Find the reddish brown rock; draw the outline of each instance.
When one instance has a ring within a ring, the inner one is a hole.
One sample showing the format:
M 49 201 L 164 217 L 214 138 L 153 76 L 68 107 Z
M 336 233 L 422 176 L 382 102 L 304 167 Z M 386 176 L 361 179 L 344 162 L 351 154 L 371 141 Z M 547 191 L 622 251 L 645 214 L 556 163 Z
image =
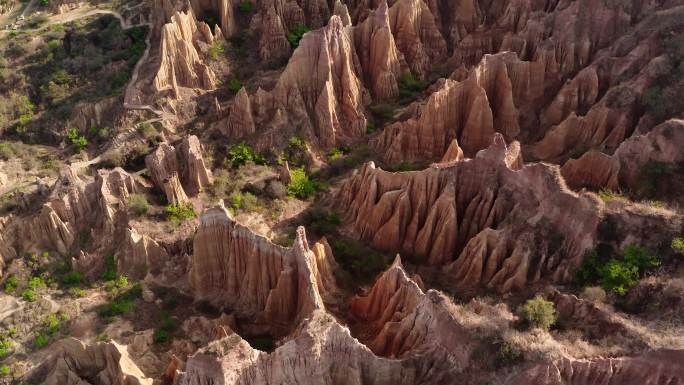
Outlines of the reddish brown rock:
M 541 164 L 526 165 L 520 169 L 519 155 L 512 155 L 501 136 L 497 135 L 490 148 L 479 152 L 474 159 L 416 172 L 390 173 L 375 168 L 372 163 L 366 165 L 349 179 L 334 195 L 334 204 L 353 226 L 359 238 L 381 250 L 394 251 L 421 257 L 423 261 L 436 265 L 444 265 L 456 260 L 456 270 L 465 285 L 483 284 L 504 291 L 515 289 L 545 277 L 558 281 L 568 281 L 581 263 L 585 251 L 592 247 L 599 218 L 600 203 L 591 195 L 576 195 L 566 188 L 557 168 Z M 481 239 L 495 228 L 502 234 L 494 240 L 504 245 L 497 247 L 489 246 L 492 242 Z M 489 263 L 488 274 L 480 273 Z
M 561 172 L 569 187 L 577 190 L 585 187 L 596 190 L 607 189 L 617 191 L 619 187 L 618 182 L 618 173 L 621 165 L 612 157 L 597 151 L 590 151 L 581 156 L 579 159 L 570 159 L 562 167 Z

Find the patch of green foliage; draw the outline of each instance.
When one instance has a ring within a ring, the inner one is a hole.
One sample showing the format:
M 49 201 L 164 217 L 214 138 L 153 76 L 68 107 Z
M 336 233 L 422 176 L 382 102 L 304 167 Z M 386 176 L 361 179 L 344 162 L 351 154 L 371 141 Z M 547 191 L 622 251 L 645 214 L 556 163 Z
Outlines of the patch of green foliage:
M 239 12 L 244 13 L 250 13 L 255 11 L 256 7 L 254 3 L 250 1 L 244 1 L 239 4 L 238 8 Z
M 377 118 L 382 122 L 395 120 L 397 105 L 390 103 L 376 103 L 370 105 L 369 109 L 374 115 Z
M 366 132 L 368 134 L 372 134 L 376 132 L 377 130 L 377 128 L 375 124 L 372 120 L 367 121 Z
M 256 164 L 261 165 L 265 165 L 268 163 L 265 157 L 261 155 L 256 153 L 251 147 L 243 142 L 239 144 L 232 146 L 229 150 L 226 159 L 234 169 L 244 165 L 250 161 Z
M 258 209 L 259 205 L 258 198 L 254 195 L 248 192 L 236 192 L 230 195 L 230 206 L 235 210 L 242 210 L 248 212 L 254 211 Z
M 102 275 L 102 279 L 106 281 L 111 281 L 116 279 L 117 277 L 117 270 L 116 261 L 115 261 L 113 256 L 108 254 L 105 258 L 105 269 Z
M 297 168 L 290 171 L 290 176 L 291 180 L 288 186 L 288 195 L 293 196 L 300 199 L 308 199 L 316 193 L 316 185 L 309 177 L 303 167 Z
M 192 219 L 196 216 L 193 205 L 189 202 L 187 203 L 179 203 L 174 205 L 170 205 L 166 206 L 165 211 L 167 218 L 177 225 L 184 222 L 184 221 Z
M 153 336 L 154 343 L 161 344 L 168 342 L 170 338 L 170 334 L 175 330 L 176 326 L 173 320 L 170 316 L 168 312 L 162 311 L 160 314 L 160 318 L 161 326 L 155 332 Z
M 53 313 L 54 314 L 49 314 L 44 320 L 43 324 L 46 329 L 50 335 L 53 335 L 60 331 L 61 327 L 61 321 L 59 317 L 55 314 Z
M 398 83 L 399 91 L 399 95 L 400 99 L 404 102 L 411 101 L 416 98 L 417 95 L 422 92 L 427 88 L 428 84 L 425 82 L 418 79 L 410 72 L 404 72 L 400 77 Z
M 74 148 L 77 153 L 82 151 L 87 146 L 88 142 L 87 138 L 84 136 L 79 134 L 78 130 L 76 128 L 72 128 L 67 131 L 67 138 L 74 147 Z
M 0 375 L 4 376 L 6 377 L 11 375 L 11 370 L 9 366 L 7 365 L 3 365 L 1 366 L 0 367 Z
M 661 264 L 660 260 L 655 256 L 651 255 L 649 251 L 643 247 L 636 245 L 629 245 L 623 250 L 621 259 L 611 258 L 606 261 L 601 259 L 597 251 L 592 251 L 585 259 L 584 263 L 578 272 L 577 279 L 580 284 L 585 285 L 594 283 L 598 283 L 602 288 L 619 296 L 624 296 L 632 288 L 638 284 L 639 279 L 646 270 L 657 267 Z
M 35 302 L 37 299 L 37 295 L 35 291 L 31 289 L 27 289 L 22 292 L 22 297 L 25 301 L 30 302 Z
M 305 25 L 301 25 L 296 25 L 293 29 L 289 31 L 287 35 L 287 39 L 293 47 L 298 47 L 299 44 L 304 34 L 312 30 Z
M 624 197 L 618 192 L 606 189 L 601 189 L 597 194 L 601 200 L 607 203 L 617 200 L 623 199 Z
M 349 147 L 347 146 L 339 146 L 341 147 L 336 147 L 332 149 L 328 152 L 328 156 L 329 160 L 333 161 L 338 159 L 347 154 L 351 151 Z
M 538 295 L 532 299 L 528 300 L 522 308 L 522 313 L 525 319 L 531 324 L 541 329 L 548 331 L 555 322 L 556 320 L 556 312 L 554 303 L 546 300 L 541 296 Z
M 28 287 L 33 290 L 42 289 L 40 288 L 45 288 L 46 286 L 45 280 L 41 277 L 32 277 L 29 281 L 28 283 Z
M 216 40 L 209 49 L 208 52 L 209 57 L 213 60 L 217 60 L 222 56 L 225 54 L 225 45 L 222 41 Z
M 2 338 L 4 339 L 0 339 L 0 360 L 4 359 L 9 356 L 12 352 L 12 343 L 10 340 L 6 339 Z
M 98 314 L 103 318 L 109 318 L 128 313 L 133 310 L 135 306 L 134 301 L 142 296 L 142 287 L 139 283 L 135 284 L 128 290 L 115 296 L 110 302 L 101 306 L 98 310 Z
M 6 279 L 5 284 L 4 290 L 9 293 L 11 293 L 15 292 L 17 288 L 19 283 L 17 277 L 12 275 L 13 276 L 10 276 Z
M 81 284 L 84 280 L 83 274 L 81 272 L 75 271 L 71 271 L 64 275 L 62 279 L 62 283 L 66 285 L 76 285 Z
M 334 212 L 319 208 L 314 208 L 307 213 L 306 216 L 307 229 L 318 235 L 327 235 L 335 232 L 341 223 L 341 220 L 338 214 Z
M 46 334 L 42 333 L 40 333 L 36 335 L 34 342 L 34 347 L 37 349 L 41 349 L 45 347 L 49 344 L 50 340 L 50 336 Z
M 242 89 L 243 85 L 238 79 L 232 78 L 227 81 L 226 86 L 229 91 L 234 94 L 236 94 Z
M 144 194 L 131 194 L 128 199 L 128 205 L 131 211 L 135 214 L 139 216 L 145 215 L 149 212 L 150 206 L 149 202 Z
M 331 247 L 336 259 L 346 270 L 352 272 L 356 277 L 360 278 L 364 281 L 369 281 L 380 272 L 387 267 L 388 261 L 383 255 L 376 251 L 367 247 L 356 241 L 338 238 L 333 241 Z
M 672 250 L 673 250 L 681 256 L 684 256 L 684 238 L 681 238 L 677 237 L 672 240 L 671 245 Z

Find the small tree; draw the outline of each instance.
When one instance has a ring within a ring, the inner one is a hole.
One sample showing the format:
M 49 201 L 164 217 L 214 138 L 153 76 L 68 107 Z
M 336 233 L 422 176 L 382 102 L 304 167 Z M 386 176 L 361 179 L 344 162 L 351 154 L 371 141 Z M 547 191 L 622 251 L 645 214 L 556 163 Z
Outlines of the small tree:
M 554 303 L 546 300 L 541 296 L 537 295 L 532 299 L 528 300 L 522 308 L 522 313 L 526 320 L 536 327 L 540 328 L 547 331 L 556 322 L 556 313 Z
M 293 169 L 290 174 L 291 178 L 291 182 L 288 186 L 288 194 L 296 197 L 300 199 L 306 199 L 314 195 L 316 191 L 316 187 L 313 181 L 312 182 L 302 167 L 297 169 Z

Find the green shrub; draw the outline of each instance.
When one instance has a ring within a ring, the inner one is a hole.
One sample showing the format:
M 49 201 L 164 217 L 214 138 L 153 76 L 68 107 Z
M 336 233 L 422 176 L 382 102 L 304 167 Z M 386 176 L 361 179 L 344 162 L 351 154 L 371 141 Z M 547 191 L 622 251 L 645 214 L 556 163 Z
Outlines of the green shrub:
M 349 153 L 350 152 L 350 148 L 346 146 L 342 146 L 340 147 L 336 147 L 332 149 L 328 152 L 328 158 L 332 161 L 336 160 Z
M 25 301 L 30 302 L 35 302 L 37 299 L 37 295 L 35 291 L 30 289 L 29 289 L 22 291 L 22 297 Z
M 9 276 L 5 282 L 5 286 L 4 290 L 9 293 L 11 293 L 15 292 L 18 286 L 18 280 L 16 276 Z
M 241 90 L 243 86 L 241 82 L 237 79 L 233 78 L 226 83 L 226 85 L 228 89 L 231 93 L 236 94 Z
M 303 167 L 301 168 L 293 169 L 290 173 L 291 180 L 288 186 L 288 194 L 292 196 L 296 197 L 300 199 L 307 199 L 314 195 L 316 191 L 316 186 L 314 182 L 310 180 Z
M 135 214 L 139 216 L 147 214 L 150 208 L 150 205 L 145 195 L 143 194 L 131 194 L 128 199 L 128 204 L 131 211 Z
M 227 156 L 227 160 L 233 168 L 237 168 L 245 164 L 250 161 L 260 165 L 264 165 L 268 163 L 265 158 L 261 154 L 256 154 L 252 148 L 248 145 L 244 143 L 240 143 L 231 147 L 228 152 Z
M 6 161 L 11 159 L 15 157 L 16 155 L 15 151 L 12 145 L 8 143 L 0 143 L 0 159 Z
M 681 238 L 677 237 L 679 238 L 674 238 L 671 243 L 671 247 L 674 251 L 682 256 L 684 256 L 684 238 Z
M 69 294 L 75 297 L 81 298 L 86 296 L 87 294 L 86 290 L 82 288 L 76 287 L 74 287 L 69 289 Z
M 9 366 L 7 365 L 4 365 L 0 366 L 0 375 L 5 376 L 5 377 L 10 376 L 11 372 L 11 370 Z
M 76 285 L 82 283 L 84 280 L 83 274 L 77 271 L 72 271 L 68 273 L 62 278 L 62 282 L 67 285 Z
M 43 324 L 49 333 L 49 334 L 53 335 L 57 333 L 61 328 L 61 322 L 59 317 L 55 314 L 49 314 L 44 320 Z
M 248 192 L 235 192 L 230 197 L 231 207 L 235 210 L 243 210 L 248 212 L 257 210 L 259 206 L 258 198 L 252 194 Z
M 250 1 L 245 1 L 241 3 L 240 3 L 238 7 L 239 12 L 246 13 L 250 13 L 255 11 L 256 7 L 254 3 Z
M 211 60 L 218 60 L 225 52 L 225 46 L 223 42 L 219 40 L 216 40 L 208 50 L 208 54 Z
M 170 205 L 166 206 L 165 211 L 167 218 L 175 224 L 179 224 L 187 220 L 193 219 L 196 216 L 193 205 L 189 202 L 187 203 L 179 203 L 175 205 Z
M 99 307 L 98 314 L 103 318 L 107 318 L 128 313 L 133 310 L 135 306 L 134 301 L 142 296 L 142 286 L 138 283 L 136 283 L 128 290 L 114 297 L 110 302 Z
M 41 349 L 45 347 L 49 344 L 51 338 L 47 335 L 42 333 L 40 333 L 35 337 L 34 344 L 35 348 L 37 349 Z
M 294 136 L 290 138 L 288 143 L 290 148 L 297 149 L 303 151 L 307 151 L 307 145 L 305 141 L 297 136 Z
M 367 123 L 367 131 L 366 129 L 367 134 L 372 134 L 376 132 L 377 130 L 375 123 L 373 121 L 369 120 Z
M 29 281 L 28 286 L 30 289 L 35 290 L 46 287 L 46 284 L 42 277 L 32 277 Z
M 80 152 L 87 146 L 88 142 L 87 138 L 84 136 L 79 134 L 78 130 L 76 128 L 72 128 L 67 131 L 67 138 L 71 143 L 73 145 L 76 152 Z
M 411 72 L 406 72 L 400 76 L 398 83 L 400 98 L 405 100 L 410 99 L 414 99 L 418 93 L 423 92 L 427 87 L 427 83 L 416 78 L 414 76 Z
M 534 298 L 527 301 L 522 309 L 522 313 L 525 319 L 533 325 L 544 330 L 548 330 L 556 322 L 556 313 L 554 303 L 546 300 L 539 295 Z
M 372 249 L 366 247 L 357 241 L 337 238 L 333 241 L 331 245 L 335 258 L 339 261 L 344 268 L 351 271 L 358 277 L 364 280 L 372 279 L 376 274 L 386 268 L 388 260 L 383 255 Z
M 12 352 L 12 342 L 9 340 L 4 339 L 0 339 L 0 360 L 4 359 L 9 356 Z
M 599 198 L 606 203 L 617 200 L 624 199 L 624 198 L 619 192 L 615 192 L 611 190 L 605 189 L 601 189 L 598 193 Z
M 161 329 L 157 329 L 154 333 L 153 338 L 154 343 L 158 344 L 162 344 L 168 342 L 169 338 L 169 332 L 165 330 Z
M 162 311 L 160 314 L 160 320 L 161 324 L 160 328 L 155 331 L 153 338 L 155 343 L 159 344 L 168 342 L 170 338 L 170 335 L 176 327 L 174 322 L 166 311 Z
M 630 245 L 623 250 L 621 259 L 610 258 L 606 261 L 601 259 L 596 251 L 593 251 L 586 256 L 582 266 L 579 270 L 577 276 L 578 282 L 583 285 L 597 283 L 604 289 L 619 296 L 623 296 L 632 288 L 638 284 L 639 279 L 646 270 L 656 267 L 660 265 L 660 260 L 656 257 L 650 254 L 647 249 L 636 245 Z
M 316 208 L 307 213 L 307 229 L 309 229 L 313 232 L 320 235 L 327 235 L 335 232 L 341 223 L 341 219 L 337 213 L 318 208 Z
M 102 279 L 106 281 L 111 281 L 116 279 L 117 277 L 117 271 L 116 260 L 115 262 L 113 255 L 109 255 L 105 257 L 105 269 L 102 275 Z
M 369 105 L 369 110 L 378 118 L 382 121 L 389 121 L 394 120 L 396 114 L 396 110 L 397 106 L 393 104 L 387 103 L 377 103 Z
M 305 33 L 311 31 L 311 29 L 304 25 L 300 25 L 295 26 L 292 30 L 290 30 L 287 35 L 287 39 L 293 47 L 298 47 L 299 44 Z

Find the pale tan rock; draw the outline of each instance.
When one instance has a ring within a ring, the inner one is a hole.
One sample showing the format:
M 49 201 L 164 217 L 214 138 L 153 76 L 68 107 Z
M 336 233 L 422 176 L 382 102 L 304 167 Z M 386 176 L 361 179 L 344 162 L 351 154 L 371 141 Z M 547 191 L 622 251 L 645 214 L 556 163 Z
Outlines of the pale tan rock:
M 152 379 L 146 377 L 130 358 L 124 347 L 114 342 L 103 342 L 87 345 L 73 338 L 67 338 L 60 343 L 57 352 L 29 375 L 35 382 L 44 385 L 152 385 Z
M 255 21 L 253 23 L 259 23 L 258 31 L 260 32 L 259 49 L 259 53 L 262 60 L 267 61 L 276 61 L 286 57 L 290 52 L 290 44 L 287 38 L 287 29 L 283 24 L 274 6 L 270 6 L 259 22 Z
M 569 358 L 565 358 L 550 364 L 543 364 L 532 367 L 511 379 L 506 383 L 513 385 L 533 384 L 546 385 L 587 385 L 591 384 L 612 385 L 672 384 L 681 383 L 684 379 L 684 367 L 680 364 L 684 359 L 684 352 L 675 350 L 660 350 L 633 357 L 607 358 L 599 358 L 588 360 L 580 360 Z
M 320 293 L 333 293 L 337 289 L 325 286 L 319 290 L 318 285 L 332 284 L 330 274 L 331 266 L 322 263 L 332 256 L 327 253 L 313 253 L 309 247 L 303 228 L 299 228 L 294 245 L 289 249 L 274 244 L 234 221 L 225 209 L 220 206 L 205 210 L 200 219 L 200 225 L 194 238 L 192 267 L 189 273 L 190 284 L 196 299 L 203 299 L 222 306 L 229 306 L 244 315 L 254 317 L 255 324 L 267 325 L 276 335 L 288 331 L 313 311 L 325 307 Z
M 255 131 L 255 124 L 253 119 L 250 99 L 245 87 L 243 87 L 236 95 L 232 105 L 230 108 L 228 117 L 225 122 L 221 122 L 219 128 L 226 137 L 233 139 L 239 139 L 254 133 Z
M 155 92 L 160 92 L 170 90 L 175 98 L 181 98 L 180 87 L 204 89 L 212 89 L 216 87 L 215 74 L 203 61 L 195 45 L 195 40 L 198 33 L 198 25 L 192 13 L 177 12 L 173 16 L 170 23 L 163 25 L 161 32 L 161 61 L 154 80 Z
M 199 140 L 196 136 L 192 135 L 184 138 L 177 148 L 162 142 L 153 152 L 146 156 L 145 163 L 150 173 L 151 178 L 155 185 L 159 189 L 166 195 L 167 201 L 171 204 L 177 204 L 187 202 L 188 196 L 194 196 L 213 183 L 211 172 L 205 165 Z
M 447 150 L 442 158 L 441 163 L 445 163 L 456 162 L 464 159 L 463 151 L 458 144 L 458 140 L 454 139 L 449 146 Z

